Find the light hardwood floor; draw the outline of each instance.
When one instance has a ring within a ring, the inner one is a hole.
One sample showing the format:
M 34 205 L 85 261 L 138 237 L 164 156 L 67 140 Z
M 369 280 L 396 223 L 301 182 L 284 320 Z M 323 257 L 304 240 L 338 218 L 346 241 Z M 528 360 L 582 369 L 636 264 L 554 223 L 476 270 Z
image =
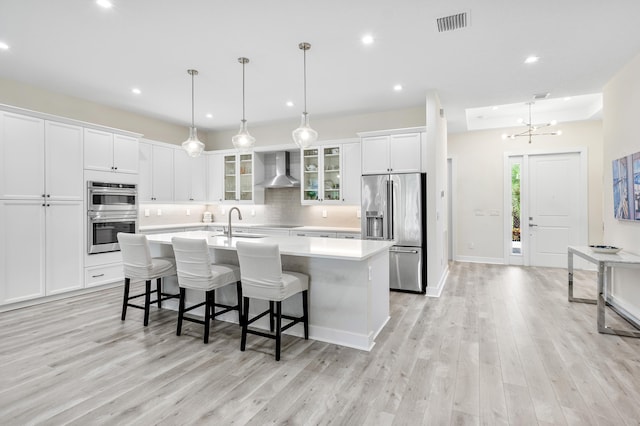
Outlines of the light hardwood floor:
M 130 309 L 126 322 L 120 322 L 121 288 L 113 289 L 0 314 L 0 425 L 52 424 L 109 425 L 138 424 L 227 424 L 460 425 L 640 424 L 640 340 L 596 333 L 595 306 L 566 302 L 566 270 L 453 263 L 445 290 L 439 299 L 393 292 L 391 296 L 391 319 L 370 353 L 285 335 L 281 362 L 273 361 L 273 341 L 250 335 L 245 353 L 239 351 L 240 330 L 237 325 L 215 321 L 208 346 L 202 343 L 202 326 L 186 323 L 181 337 L 175 336 L 176 312 L 152 310 L 149 328 L 142 327 L 142 311 Z M 594 274 L 576 271 L 576 296 L 595 296 Z M 608 321 L 619 327 L 629 326 L 609 312 Z

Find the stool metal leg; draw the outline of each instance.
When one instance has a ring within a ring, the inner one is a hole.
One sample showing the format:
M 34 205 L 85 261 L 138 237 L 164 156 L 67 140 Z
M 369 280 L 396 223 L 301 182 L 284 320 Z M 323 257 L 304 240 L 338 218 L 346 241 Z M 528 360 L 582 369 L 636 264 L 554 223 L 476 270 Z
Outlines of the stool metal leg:
M 304 335 L 305 340 L 308 340 L 309 334 L 309 328 L 308 307 L 308 291 L 306 290 L 302 292 L 303 313 L 303 317 Z
M 237 303 L 238 317 L 239 325 L 242 326 L 243 320 L 242 321 L 243 316 L 242 309 L 242 291 L 241 282 L 239 281 L 236 283 L 237 299 L 238 305 Z
M 185 305 L 185 297 L 186 291 L 184 288 L 180 288 L 179 310 L 178 314 L 178 318 L 176 335 L 179 336 L 181 335 L 182 324 L 183 320 Z
M 273 301 L 269 301 L 269 311 L 270 327 L 270 331 L 273 332 L 274 330 L 274 303 Z
M 156 283 L 157 303 L 158 308 L 161 309 L 162 307 L 162 303 L 161 305 L 162 300 L 161 283 L 161 278 L 157 278 Z
M 151 281 L 146 279 L 145 284 L 145 294 L 144 315 L 144 326 L 148 326 L 149 318 L 150 303 L 151 289 Z
M 281 333 L 282 309 L 282 301 L 277 301 L 276 304 L 276 331 L 275 329 L 276 350 L 275 357 L 276 361 L 280 361 L 281 343 L 281 337 L 282 331 Z M 274 302 L 269 302 L 272 303 Z
M 129 297 L 130 285 L 130 278 L 125 278 L 124 281 L 124 288 L 123 303 L 121 316 L 121 320 L 124 321 L 126 316 L 127 309 Z
M 204 343 L 207 344 L 209 339 L 210 324 L 212 316 L 212 312 L 215 308 L 215 290 L 210 290 L 205 293 L 205 306 L 204 329 Z
M 247 324 L 249 319 L 248 314 L 249 316 L 249 298 L 244 296 L 243 301 L 243 310 L 242 321 L 241 344 L 241 351 L 245 351 L 247 334 L 247 329 L 248 325 Z

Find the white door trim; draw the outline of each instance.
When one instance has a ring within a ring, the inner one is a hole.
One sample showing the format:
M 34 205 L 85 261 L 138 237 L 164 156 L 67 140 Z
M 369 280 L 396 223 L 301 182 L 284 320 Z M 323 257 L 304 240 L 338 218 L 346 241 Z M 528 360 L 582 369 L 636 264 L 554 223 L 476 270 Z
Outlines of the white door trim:
M 562 148 L 551 150 L 530 151 L 525 153 L 519 152 L 504 152 L 504 234 L 503 238 L 504 256 L 504 264 L 510 264 L 510 258 L 511 222 L 510 218 L 511 206 L 511 179 L 510 158 L 517 157 L 522 157 L 521 182 L 528 182 L 528 165 L 530 156 L 561 154 L 579 154 L 579 209 L 580 213 L 578 219 L 579 245 L 588 245 L 588 151 L 586 147 L 576 147 L 574 148 Z M 529 243 L 528 201 L 527 185 L 521 185 L 521 240 L 523 247 L 523 260 L 524 266 L 530 266 Z

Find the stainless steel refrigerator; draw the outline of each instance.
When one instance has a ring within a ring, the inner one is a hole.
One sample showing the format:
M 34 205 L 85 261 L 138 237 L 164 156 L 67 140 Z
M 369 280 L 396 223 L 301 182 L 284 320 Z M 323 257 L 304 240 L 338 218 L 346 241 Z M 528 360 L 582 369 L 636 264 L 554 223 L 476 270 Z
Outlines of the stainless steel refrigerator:
M 394 290 L 421 293 L 426 293 L 426 173 L 410 173 L 402 174 L 366 175 L 362 177 L 362 197 L 361 222 L 363 239 L 395 241 L 390 250 L 390 288 Z

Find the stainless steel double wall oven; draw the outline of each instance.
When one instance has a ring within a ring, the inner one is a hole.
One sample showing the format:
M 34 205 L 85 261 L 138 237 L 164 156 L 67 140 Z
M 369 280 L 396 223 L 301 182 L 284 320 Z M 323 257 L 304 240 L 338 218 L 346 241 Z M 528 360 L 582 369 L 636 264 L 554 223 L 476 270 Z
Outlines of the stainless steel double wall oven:
M 137 186 L 132 184 L 87 181 L 87 213 L 88 217 L 87 244 L 87 252 L 91 254 L 118 251 L 119 247 L 117 236 L 118 232 L 136 233 L 138 228 L 138 207 Z

